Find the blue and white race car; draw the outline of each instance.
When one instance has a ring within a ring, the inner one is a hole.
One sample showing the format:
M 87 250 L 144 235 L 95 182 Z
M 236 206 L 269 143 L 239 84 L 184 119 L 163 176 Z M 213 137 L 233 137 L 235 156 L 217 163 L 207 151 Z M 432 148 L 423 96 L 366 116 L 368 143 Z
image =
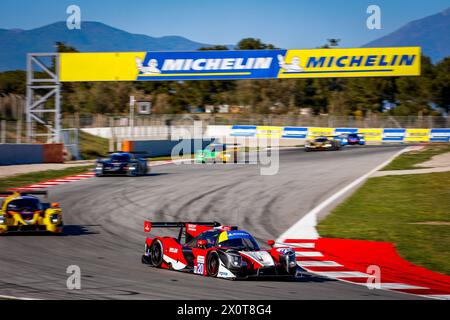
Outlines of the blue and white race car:
M 355 133 L 350 133 L 352 134 L 348 134 L 347 138 L 348 144 L 349 145 L 365 145 L 365 140 L 363 135 Z
M 341 146 L 345 146 L 348 145 L 348 141 L 347 134 L 339 134 L 341 135 L 337 135 L 333 136 L 333 139 L 339 141 L 340 141 L 341 145 Z

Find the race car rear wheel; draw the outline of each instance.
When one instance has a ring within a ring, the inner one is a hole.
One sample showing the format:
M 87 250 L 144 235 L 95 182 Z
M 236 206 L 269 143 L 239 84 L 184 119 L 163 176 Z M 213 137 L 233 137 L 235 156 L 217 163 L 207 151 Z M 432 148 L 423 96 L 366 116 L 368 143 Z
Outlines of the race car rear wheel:
M 161 266 L 163 262 L 163 250 L 161 242 L 158 240 L 154 240 L 151 246 L 149 251 L 150 255 L 150 261 L 153 266 L 157 267 L 161 267 Z
M 206 263 L 207 272 L 208 276 L 215 277 L 217 277 L 219 269 L 220 263 L 219 256 L 217 252 L 213 251 L 208 255 Z

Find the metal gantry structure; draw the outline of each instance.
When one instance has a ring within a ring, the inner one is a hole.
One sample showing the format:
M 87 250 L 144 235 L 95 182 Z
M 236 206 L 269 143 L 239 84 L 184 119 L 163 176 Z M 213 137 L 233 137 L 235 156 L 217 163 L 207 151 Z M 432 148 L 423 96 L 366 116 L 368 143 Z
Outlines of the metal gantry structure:
M 46 137 L 46 143 L 56 143 L 61 142 L 61 107 L 60 103 L 61 95 L 61 85 L 59 77 L 59 53 L 31 53 L 27 55 L 27 80 L 26 103 L 26 113 L 27 137 L 29 142 L 36 142 L 39 137 Z M 39 125 L 45 128 L 41 131 L 36 130 Z M 50 63 L 42 60 L 43 59 L 50 60 Z M 54 104 L 48 103 L 53 99 Z

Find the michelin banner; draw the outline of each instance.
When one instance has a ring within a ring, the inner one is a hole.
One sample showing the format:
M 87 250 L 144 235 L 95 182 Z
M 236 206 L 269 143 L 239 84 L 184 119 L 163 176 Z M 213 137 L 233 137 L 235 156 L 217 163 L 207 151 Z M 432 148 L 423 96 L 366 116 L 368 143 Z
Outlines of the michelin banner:
M 249 50 L 174 52 L 122 52 L 100 53 L 60 53 L 60 81 L 65 82 L 96 81 L 150 81 L 173 80 L 264 79 L 338 77 L 415 76 L 420 75 L 420 59 L 421 51 L 420 47 L 399 47 L 395 48 L 318 49 L 292 50 Z
M 369 142 L 446 142 L 450 142 L 450 128 L 440 129 L 417 129 L 363 128 L 348 128 L 292 127 L 262 126 L 231 126 L 229 131 L 231 136 L 236 137 L 259 137 L 289 139 L 313 139 L 319 136 L 337 136 L 345 134 L 357 133 L 364 136 L 365 140 Z

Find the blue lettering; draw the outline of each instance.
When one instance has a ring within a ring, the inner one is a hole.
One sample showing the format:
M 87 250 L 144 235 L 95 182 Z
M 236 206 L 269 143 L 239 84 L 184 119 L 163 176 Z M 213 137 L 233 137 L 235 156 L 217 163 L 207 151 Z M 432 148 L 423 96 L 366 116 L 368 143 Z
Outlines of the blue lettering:
M 367 60 L 366 61 L 365 66 L 369 67 L 370 66 L 374 66 L 376 61 L 377 56 L 373 55 L 369 55 L 371 56 L 367 56 Z
M 355 65 L 358 67 L 361 65 L 363 58 L 363 56 L 358 56 L 360 57 L 354 56 L 353 56 L 350 62 L 349 67 L 351 67 Z
M 410 56 L 408 55 L 403 55 L 399 63 L 400 67 L 402 65 L 411 66 L 413 63 L 415 59 L 415 55 Z
M 333 56 L 331 57 L 330 58 L 328 64 L 329 69 L 331 66 L 332 68 L 333 61 L 334 63 L 334 58 L 336 57 Z
M 379 66 L 386 66 L 389 64 L 384 60 L 386 59 L 386 55 L 382 55 L 379 62 Z
M 391 66 L 394 66 L 396 63 L 398 56 L 399 55 L 394 55 L 392 61 L 391 62 Z
M 341 57 L 336 61 L 336 65 L 339 67 L 345 67 L 345 64 L 341 62 L 344 60 L 346 60 L 350 57 L 346 56 L 343 56 Z
M 316 57 L 310 57 L 307 64 L 307 68 L 315 68 L 319 67 L 322 68 L 325 62 L 326 57 L 320 57 L 317 61 Z

